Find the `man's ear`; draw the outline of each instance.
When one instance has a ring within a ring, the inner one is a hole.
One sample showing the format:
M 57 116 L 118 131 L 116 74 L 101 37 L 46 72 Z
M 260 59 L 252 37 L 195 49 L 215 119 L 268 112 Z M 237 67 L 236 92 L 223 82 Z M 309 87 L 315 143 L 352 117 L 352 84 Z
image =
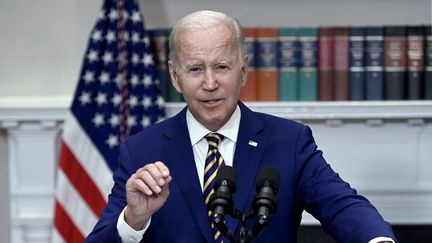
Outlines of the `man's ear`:
M 246 84 L 248 75 L 248 70 L 249 56 L 247 55 L 245 55 L 243 62 L 242 68 L 241 69 L 242 81 L 241 85 L 243 88 Z
M 171 79 L 173 85 L 177 92 L 182 93 L 181 88 L 178 81 L 178 76 L 175 68 L 175 64 L 171 61 L 173 60 L 169 60 L 168 62 L 168 66 Z

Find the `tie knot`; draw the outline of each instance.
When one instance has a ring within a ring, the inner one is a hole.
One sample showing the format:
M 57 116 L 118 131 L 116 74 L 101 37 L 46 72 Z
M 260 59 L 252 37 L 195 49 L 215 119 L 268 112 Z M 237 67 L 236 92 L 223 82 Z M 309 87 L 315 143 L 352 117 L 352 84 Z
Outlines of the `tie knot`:
M 210 133 L 205 136 L 209 144 L 209 146 L 213 146 L 213 147 L 217 148 L 220 143 L 224 138 L 224 136 L 218 133 Z

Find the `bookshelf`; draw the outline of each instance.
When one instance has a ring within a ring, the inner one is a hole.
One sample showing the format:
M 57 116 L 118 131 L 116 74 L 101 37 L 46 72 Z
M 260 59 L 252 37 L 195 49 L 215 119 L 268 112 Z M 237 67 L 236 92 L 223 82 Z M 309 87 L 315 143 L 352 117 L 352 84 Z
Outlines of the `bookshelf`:
M 258 100 L 279 100 L 401 100 L 409 99 L 419 100 L 432 98 L 432 81 L 427 81 L 428 85 L 425 89 L 425 78 L 412 71 L 423 65 L 414 63 L 428 63 L 425 55 L 414 57 L 425 53 L 426 46 L 417 49 L 419 43 L 410 38 L 426 37 L 423 26 L 431 24 L 431 3 L 427 1 L 416 1 L 408 9 L 406 3 L 383 0 L 378 2 L 366 1 L 352 1 L 328 0 L 324 4 L 320 1 L 288 1 L 284 2 L 273 0 L 270 5 L 255 1 L 248 2 L 237 0 L 223 6 L 217 6 L 208 1 L 193 5 L 194 1 L 185 1 L 183 7 L 169 0 L 165 4 L 142 1 L 143 12 L 150 9 L 148 28 L 165 28 L 173 25 L 178 18 L 196 9 L 214 9 L 226 12 L 232 16 L 238 17 L 246 28 L 257 32 L 247 41 L 250 52 L 255 51 L 254 56 L 256 71 L 249 73 L 251 87 L 257 87 L 254 93 L 247 83 L 248 97 L 258 96 Z M 399 60 L 394 59 L 391 53 L 398 50 L 387 46 L 394 46 L 395 40 L 390 44 L 390 26 L 394 29 L 401 29 L 404 39 L 401 43 Z M 274 46 L 275 53 L 270 61 L 261 45 Z M 264 30 L 280 32 L 270 35 L 276 38 L 271 43 L 260 34 Z M 260 80 L 260 74 L 269 67 L 274 68 L 270 79 Z M 406 69 L 406 72 L 394 72 L 396 60 Z M 273 14 L 253 15 L 254 10 Z M 357 38 L 350 39 L 355 34 L 351 27 L 356 27 Z M 178 97 L 175 97 L 167 101 L 179 101 Z M 279 83 L 279 89 L 270 84 Z M 240 9 L 248 9 L 245 15 Z M 184 8 L 191 3 L 192 9 Z M 272 93 L 264 98 L 263 93 Z M 382 11 L 376 17 L 376 11 Z M 310 38 L 318 38 L 312 42 Z M 327 49 L 323 43 L 329 44 Z M 324 29 L 328 30 L 325 36 Z M 364 13 L 368 13 L 366 19 Z M 415 36 L 413 30 L 417 31 Z

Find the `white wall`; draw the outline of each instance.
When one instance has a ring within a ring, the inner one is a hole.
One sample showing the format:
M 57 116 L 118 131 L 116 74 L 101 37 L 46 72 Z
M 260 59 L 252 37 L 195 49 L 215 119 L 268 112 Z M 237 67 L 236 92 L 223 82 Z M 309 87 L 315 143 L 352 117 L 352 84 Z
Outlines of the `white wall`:
M 72 1 L 62 0 L 40 0 L 36 1 L 16 0 L 1 0 L 0 5 L 0 31 L 1 35 L 0 56 L 0 97 L 11 96 L 32 96 L 65 95 L 70 96 L 73 92 L 81 66 L 81 60 L 85 50 L 88 36 L 103 0 L 76 0 Z M 221 0 L 217 1 L 207 0 L 140 0 L 148 27 L 152 28 L 172 26 L 178 19 L 186 14 L 199 9 L 211 9 L 223 11 L 237 18 L 246 26 L 257 26 L 356 25 L 409 24 L 422 24 L 431 23 L 431 0 L 271 0 Z
M 14 0 L 1 0 L 0 5 L 0 29 L 1 37 L 0 54 L 0 96 L 55 95 L 69 95 L 73 92 L 81 64 L 81 59 L 85 50 L 88 35 L 92 27 L 102 1 L 76 0 L 72 1 L 64 0 L 40 0 L 36 1 Z

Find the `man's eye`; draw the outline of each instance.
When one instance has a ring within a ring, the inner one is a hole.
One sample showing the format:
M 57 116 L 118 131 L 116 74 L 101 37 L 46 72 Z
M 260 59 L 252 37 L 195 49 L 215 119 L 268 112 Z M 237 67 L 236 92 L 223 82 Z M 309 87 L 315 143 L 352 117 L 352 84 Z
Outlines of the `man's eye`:
M 218 65 L 216 68 L 216 70 L 228 70 L 229 68 L 229 66 L 225 65 Z
M 197 67 L 193 67 L 189 69 L 189 72 L 197 72 L 201 71 L 201 68 Z

